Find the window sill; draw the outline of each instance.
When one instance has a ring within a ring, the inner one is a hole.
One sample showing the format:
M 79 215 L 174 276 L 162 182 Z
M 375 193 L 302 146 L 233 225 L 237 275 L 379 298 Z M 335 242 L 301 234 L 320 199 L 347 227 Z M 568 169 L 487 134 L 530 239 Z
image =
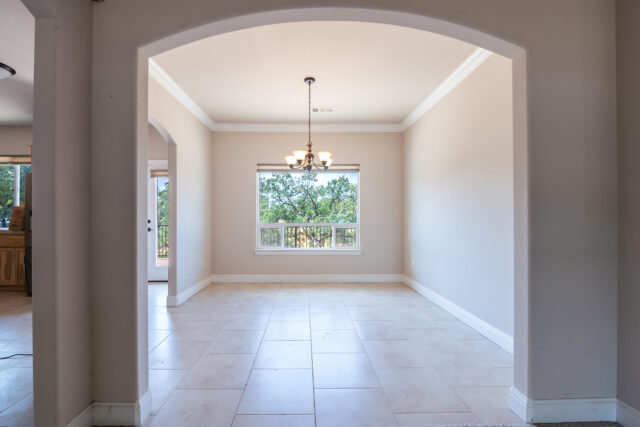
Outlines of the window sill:
M 255 249 L 254 252 L 255 255 L 361 255 L 361 249 L 357 249 L 353 248 L 349 249 L 282 249 L 279 248 L 275 249 Z

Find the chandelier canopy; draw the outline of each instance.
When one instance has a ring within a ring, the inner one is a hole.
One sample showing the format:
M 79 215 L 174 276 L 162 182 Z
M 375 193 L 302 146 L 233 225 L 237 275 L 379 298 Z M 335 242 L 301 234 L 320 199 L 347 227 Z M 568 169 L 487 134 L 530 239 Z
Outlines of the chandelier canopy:
M 311 140 L 311 86 L 315 81 L 315 77 L 307 77 L 303 80 L 308 86 L 308 137 L 307 150 L 297 150 L 292 152 L 292 155 L 284 156 L 287 163 L 292 170 L 296 169 L 310 171 L 314 169 L 319 170 L 327 170 L 331 165 L 333 161 L 330 152 L 324 151 L 316 153 L 321 165 L 318 165 L 315 160 L 316 157 L 313 152 L 313 146 Z

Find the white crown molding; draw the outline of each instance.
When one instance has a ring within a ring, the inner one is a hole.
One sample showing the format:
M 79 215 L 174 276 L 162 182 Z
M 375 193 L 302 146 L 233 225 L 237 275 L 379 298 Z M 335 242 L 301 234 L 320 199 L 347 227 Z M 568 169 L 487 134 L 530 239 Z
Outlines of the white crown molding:
M 149 76 L 155 80 L 200 121 L 213 132 L 215 129 L 215 123 L 207 113 L 181 88 L 156 62 L 151 58 L 149 58 Z
M 493 52 L 480 48 L 476 48 L 438 87 L 399 124 L 394 123 L 380 124 L 317 124 L 313 125 L 313 131 L 319 133 L 400 133 L 405 131 L 439 102 L 490 56 Z M 149 74 L 179 102 L 209 129 L 215 132 L 274 132 L 295 133 L 307 131 L 306 124 L 276 123 L 216 123 L 154 60 L 149 58 Z
M 510 391 L 510 409 L 526 422 L 545 423 L 570 422 L 584 422 L 613 421 L 620 420 L 620 412 L 621 402 L 614 398 L 565 399 L 551 400 L 534 400 L 530 399 L 513 386 Z M 624 425 L 635 425 L 633 424 L 627 424 L 621 423 Z
M 456 317 L 481 334 L 511 354 L 514 352 L 513 338 L 509 335 L 469 312 L 453 302 L 437 293 L 431 289 L 407 276 L 403 276 L 403 282 L 407 285 L 451 314 Z
M 616 421 L 620 424 L 626 427 L 640 427 L 640 410 L 636 409 L 618 399 L 617 406 Z
M 402 131 L 406 130 L 438 103 L 489 57 L 491 56 L 492 52 L 481 48 L 476 48 L 442 83 L 420 104 L 404 119 L 401 125 Z
M 216 123 L 215 127 L 215 131 L 220 132 L 271 132 L 294 133 L 307 133 L 307 124 L 274 123 L 272 124 L 266 123 Z M 321 123 L 312 125 L 312 132 L 317 133 L 398 133 L 402 131 L 400 124 L 353 124 L 349 123 L 341 124 L 331 124 Z

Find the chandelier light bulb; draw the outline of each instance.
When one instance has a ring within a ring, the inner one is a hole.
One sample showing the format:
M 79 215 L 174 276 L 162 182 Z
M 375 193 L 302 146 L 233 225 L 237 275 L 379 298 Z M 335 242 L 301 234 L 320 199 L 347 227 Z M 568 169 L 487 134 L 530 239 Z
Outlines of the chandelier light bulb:
M 301 161 L 305 159 L 306 153 L 305 151 L 301 150 L 297 150 L 292 152 L 294 157 L 297 161 Z
M 331 153 L 326 151 L 320 151 L 322 152 L 318 152 L 318 157 L 321 162 L 327 162 L 331 157 Z
M 289 156 L 285 156 L 285 159 L 288 165 L 291 167 L 296 164 L 296 160 L 295 156 L 291 155 L 287 155 Z

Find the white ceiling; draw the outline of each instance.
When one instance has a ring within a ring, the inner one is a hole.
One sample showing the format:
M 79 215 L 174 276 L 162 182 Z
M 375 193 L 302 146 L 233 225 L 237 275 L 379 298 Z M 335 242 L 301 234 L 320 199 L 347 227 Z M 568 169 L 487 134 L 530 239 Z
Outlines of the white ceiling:
M 215 123 L 304 123 L 307 112 L 307 87 L 302 79 L 309 74 L 318 80 L 312 87 L 312 105 L 318 107 L 335 107 L 334 113 L 315 113 L 312 120 L 316 123 L 399 124 L 434 91 L 474 50 L 475 46 L 433 33 L 388 25 L 353 22 L 304 22 L 264 26 L 220 35 L 192 43 L 154 57 L 156 62 Z
M 0 62 L 7 64 L 16 70 L 16 75 L 10 78 L 0 79 L 0 125 L 23 124 L 31 123 L 33 118 L 33 80 L 35 19 L 20 0 L 0 0 Z

